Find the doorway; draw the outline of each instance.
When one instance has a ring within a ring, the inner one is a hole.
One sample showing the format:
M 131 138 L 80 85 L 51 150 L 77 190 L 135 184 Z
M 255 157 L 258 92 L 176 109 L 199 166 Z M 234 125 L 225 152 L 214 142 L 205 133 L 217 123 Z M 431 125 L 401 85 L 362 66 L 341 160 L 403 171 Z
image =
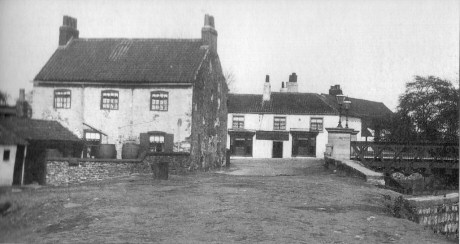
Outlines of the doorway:
M 283 156 L 283 142 L 281 141 L 273 141 L 273 147 L 272 154 L 272 158 L 282 158 Z

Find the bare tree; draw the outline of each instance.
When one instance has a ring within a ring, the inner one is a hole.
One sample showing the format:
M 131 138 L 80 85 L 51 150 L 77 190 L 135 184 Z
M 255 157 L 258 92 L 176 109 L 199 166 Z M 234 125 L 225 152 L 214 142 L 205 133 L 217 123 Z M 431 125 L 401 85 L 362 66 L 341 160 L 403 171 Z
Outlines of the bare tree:
M 5 92 L 0 90 L 0 105 L 7 105 L 8 103 L 9 98 L 10 96 L 9 94 Z
M 224 71 L 224 77 L 226 81 L 229 91 L 235 92 L 236 91 L 235 86 L 235 80 L 236 82 L 235 76 L 232 70 L 228 70 Z

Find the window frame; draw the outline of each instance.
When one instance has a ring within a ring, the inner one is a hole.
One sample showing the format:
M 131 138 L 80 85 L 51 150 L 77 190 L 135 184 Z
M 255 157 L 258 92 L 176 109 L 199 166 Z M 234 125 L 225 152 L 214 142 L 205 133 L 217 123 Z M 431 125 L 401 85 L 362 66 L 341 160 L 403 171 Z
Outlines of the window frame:
M 4 149 L 3 154 L 3 160 L 4 162 L 9 161 L 10 161 L 11 155 L 11 150 L 9 149 Z
M 55 89 L 54 92 L 53 107 L 56 109 L 70 109 L 71 107 L 71 101 L 72 93 L 70 89 Z M 62 100 L 60 104 L 62 105 L 60 106 L 58 106 L 58 102 L 57 101 L 58 98 L 61 98 Z M 68 91 L 68 95 L 66 94 L 56 94 L 59 93 L 67 93 Z M 66 101 L 68 98 L 68 102 L 64 102 L 64 98 Z M 64 104 L 67 105 L 68 103 L 68 107 L 64 106 Z
M 102 93 L 101 94 L 100 109 L 103 110 L 118 110 L 119 108 L 119 91 L 115 90 L 104 90 L 100 92 Z M 109 102 L 108 103 L 104 103 L 104 98 L 109 100 Z M 116 104 L 116 108 L 112 108 L 111 105 L 113 105 Z M 116 103 L 112 103 L 112 99 L 114 101 L 116 101 Z M 106 94 L 109 94 L 105 97 L 103 96 Z M 104 105 L 108 105 L 108 107 L 104 107 Z M 116 94 L 116 96 L 114 96 L 111 94 Z
M 286 130 L 286 117 L 284 116 L 275 116 L 274 119 L 273 126 L 273 130 L 282 131 Z M 283 123 L 284 120 L 284 125 Z M 278 123 L 278 127 L 277 125 Z
M 102 133 L 99 133 L 101 132 L 95 130 L 85 129 L 83 132 L 84 149 L 83 156 L 85 158 L 89 158 L 96 157 L 98 152 L 98 148 L 102 141 Z M 99 134 L 99 139 L 91 139 L 87 138 L 87 133 L 90 133 Z
M 235 129 L 244 129 L 245 123 L 245 116 L 243 115 L 233 115 L 232 118 L 232 128 Z M 242 120 L 234 120 L 237 118 L 242 118 Z M 235 123 L 237 123 L 236 125 L 235 127 Z
M 150 94 L 150 111 L 168 111 L 169 107 L 169 92 L 163 91 L 152 91 Z M 155 98 L 156 101 L 158 101 L 158 104 L 154 104 L 154 94 L 159 96 Z M 165 103 L 161 104 L 161 101 L 166 101 Z M 158 106 L 158 108 L 154 108 L 153 105 Z M 161 108 L 162 104 L 164 106 L 163 109 Z M 165 97 L 161 97 L 162 95 L 166 95 Z
M 165 134 L 161 133 L 149 133 L 149 151 L 154 152 L 165 152 L 166 147 L 165 146 Z M 154 139 L 155 137 L 162 138 L 162 142 L 160 139 L 158 142 L 154 141 L 151 140 L 152 136 Z M 161 150 L 158 150 L 159 149 Z
M 310 131 L 321 132 L 323 132 L 324 128 L 324 118 L 320 117 L 314 117 L 310 118 Z M 313 124 L 318 125 L 316 124 L 320 124 L 316 122 L 313 122 L 313 120 L 321 120 L 321 129 L 317 129 L 318 126 L 314 127 L 316 128 L 314 130 Z

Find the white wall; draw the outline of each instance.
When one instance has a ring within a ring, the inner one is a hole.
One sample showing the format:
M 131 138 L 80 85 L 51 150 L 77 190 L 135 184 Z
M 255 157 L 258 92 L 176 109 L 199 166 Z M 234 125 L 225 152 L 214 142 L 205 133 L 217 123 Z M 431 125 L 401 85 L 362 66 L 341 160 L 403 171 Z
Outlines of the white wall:
M 34 86 L 33 113 L 33 118 L 37 119 L 56 120 L 73 132 L 82 139 L 84 129 L 90 129 L 82 124 L 85 123 L 103 132 L 109 136 L 103 136 L 102 143 L 116 144 L 119 159 L 121 155 L 122 144 L 128 140 L 134 140 L 139 144 L 139 135 L 148 131 L 162 131 L 168 133 L 174 134 L 174 142 L 184 141 L 186 137 L 190 137 L 191 131 L 192 95 L 192 87 L 180 88 L 163 87 L 159 88 L 112 88 L 90 87 L 75 87 L 65 88 L 71 90 L 71 109 L 57 109 L 53 108 L 54 98 L 54 90 L 63 88 L 64 87 L 44 87 Z M 153 91 L 165 91 L 169 92 L 169 98 L 168 111 L 150 111 L 150 93 Z M 101 110 L 100 106 L 101 100 L 101 90 L 115 90 L 119 92 L 119 110 Z
M 310 130 L 310 118 L 323 118 L 323 131 L 319 132 L 316 138 L 316 157 L 322 158 L 325 151 L 325 146 L 327 143 L 327 132 L 325 128 L 337 127 L 339 119 L 339 116 L 335 115 L 286 115 L 264 114 L 238 114 L 228 113 L 228 129 L 232 129 L 233 115 L 244 115 L 245 119 L 244 129 L 257 131 L 258 130 L 273 131 L 273 122 L 275 116 L 286 117 L 286 131 L 290 131 L 292 129 L 301 129 Z M 272 141 L 264 140 L 256 140 L 254 135 L 253 140 L 253 158 L 270 158 L 272 155 Z M 289 137 L 289 141 L 283 141 L 283 158 L 288 158 L 292 157 L 292 136 L 290 133 Z M 360 131 L 361 129 L 361 118 L 348 118 L 348 127 Z M 346 123 L 346 118 L 342 117 L 342 126 L 345 127 Z M 228 149 L 230 146 L 230 136 L 228 136 L 227 143 Z M 361 136 L 361 131 L 358 134 L 358 140 L 362 139 Z
M 13 181 L 14 166 L 15 162 L 17 147 L 16 145 L 0 145 L 0 186 L 7 186 L 12 185 Z M 3 157 L 5 149 L 6 150 L 10 150 L 10 156 L 9 160 L 5 161 L 3 161 Z

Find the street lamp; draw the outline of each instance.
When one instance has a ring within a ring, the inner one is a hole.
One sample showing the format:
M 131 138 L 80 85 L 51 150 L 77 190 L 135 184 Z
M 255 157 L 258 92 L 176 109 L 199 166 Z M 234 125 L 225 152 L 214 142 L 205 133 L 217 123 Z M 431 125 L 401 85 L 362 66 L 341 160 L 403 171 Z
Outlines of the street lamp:
M 351 105 L 351 101 L 347 100 L 345 102 L 344 100 L 344 105 L 346 113 L 346 127 L 344 128 L 348 128 L 348 113 Z
M 345 98 L 345 96 L 340 94 L 341 95 L 336 95 L 336 98 L 339 105 L 339 122 L 337 127 L 339 128 L 343 128 L 341 122 L 342 105 L 343 105 Z

